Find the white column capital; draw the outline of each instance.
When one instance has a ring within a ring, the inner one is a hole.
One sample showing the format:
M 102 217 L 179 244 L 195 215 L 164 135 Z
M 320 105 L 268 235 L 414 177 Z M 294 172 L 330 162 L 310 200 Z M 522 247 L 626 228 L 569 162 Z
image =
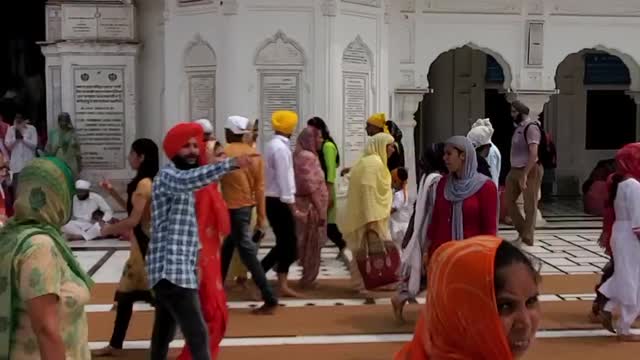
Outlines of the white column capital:
M 321 8 L 323 16 L 326 16 L 333 17 L 337 16 L 338 10 L 338 4 L 337 0 L 323 0 L 321 6 Z

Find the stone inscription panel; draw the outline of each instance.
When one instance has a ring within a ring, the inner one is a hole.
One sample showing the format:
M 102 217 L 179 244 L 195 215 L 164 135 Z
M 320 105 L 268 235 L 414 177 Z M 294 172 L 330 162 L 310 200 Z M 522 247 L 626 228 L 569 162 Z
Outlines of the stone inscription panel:
M 132 24 L 131 8 L 127 7 L 100 7 L 98 10 L 98 38 L 103 39 L 128 39 L 134 37 Z
M 204 118 L 209 119 L 215 127 L 215 76 L 210 73 L 203 74 L 194 74 L 189 76 L 189 92 L 190 114 L 190 119 L 194 120 Z
M 98 35 L 97 27 L 98 29 L 97 8 L 94 6 L 63 6 L 62 35 L 63 39 L 96 39 Z
M 274 112 L 280 110 L 290 110 L 295 112 L 300 115 L 300 72 L 295 72 L 263 73 L 259 74 L 261 79 L 260 84 L 261 114 L 260 123 L 262 129 L 261 134 L 263 144 L 269 140 L 274 132 L 271 125 L 271 117 Z M 296 131 L 291 139 L 291 147 L 295 146 L 295 139 Z
M 361 73 L 344 72 L 343 79 L 343 144 L 343 151 L 345 159 L 344 163 L 346 167 L 352 166 L 361 156 L 366 144 L 366 129 L 365 131 L 368 105 L 368 90 L 369 74 Z
M 133 7 L 129 6 L 94 6 L 83 4 L 62 4 L 62 40 L 73 39 L 105 39 L 132 40 L 134 37 L 133 25 L 134 17 Z
M 74 83 L 75 123 L 81 147 L 84 168 L 91 170 L 116 170 L 125 168 L 125 153 L 126 149 L 125 132 L 124 72 L 122 68 L 74 68 Z

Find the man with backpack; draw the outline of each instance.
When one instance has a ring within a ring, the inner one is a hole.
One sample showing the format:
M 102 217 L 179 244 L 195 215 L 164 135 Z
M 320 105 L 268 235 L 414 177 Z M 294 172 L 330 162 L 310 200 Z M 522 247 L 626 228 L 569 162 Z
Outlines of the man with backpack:
M 505 191 L 506 205 L 514 226 L 518 232 L 520 241 L 530 246 L 534 243 L 538 198 L 544 171 L 542 162 L 547 160 L 548 155 L 547 139 L 540 123 L 529 118 L 530 109 L 521 102 L 516 100 L 511 105 L 511 114 L 516 127 L 512 139 L 512 144 L 510 157 L 511 167 L 506 179 L 506 187 Z M 523 217 L 516 203 L 521 193 L 523 197 L 525 217 Z

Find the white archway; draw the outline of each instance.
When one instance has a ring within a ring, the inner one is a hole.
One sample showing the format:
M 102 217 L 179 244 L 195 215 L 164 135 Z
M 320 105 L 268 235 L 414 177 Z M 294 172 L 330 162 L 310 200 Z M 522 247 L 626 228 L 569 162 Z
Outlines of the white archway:
M 512 66 L 509 63 L 499 52 L 495 51 L 488 47 L 481 46 L 474 42 L 463 43 L 457 44 L 432 52 L 432 57 L 426 59 L 427 68 L 427 87 L 431 87 L 429 85 L 428 75 L 433 64 L 441 55 L 453 50 L 459 49 L 465 47 L 465 46 L 492 56 L 498 63 L 501 66 L 504 73 L 504 81 L 503 85 L 504 89 L 508 91 L 515 87 L 512 86 L 513 80 Z
M 188 119 L 193 120 L 203 118 L 208 119 L 212 124 L 215 134 L 216 126 L 216 116 L 215 111 L 217 58 L 213 49 L 207 42 L 203 40 L 200 34 L 196 34 L 193 41 L 189 43 L 184 53 L 184 71 L 186 79 L 187 89 L 187 99 Z

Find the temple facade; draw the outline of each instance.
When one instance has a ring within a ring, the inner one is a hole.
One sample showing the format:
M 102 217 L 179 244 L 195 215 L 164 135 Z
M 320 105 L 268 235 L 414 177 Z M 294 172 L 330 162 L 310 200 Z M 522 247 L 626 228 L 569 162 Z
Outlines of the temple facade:
M 494 143 L 509 147 L 509 101 L 517 97 L 531 108 L 531 117 L 539 117 L 558 147 L 557 194 L 578 195 L 582 183 L 599 160 L 610 158 L 622 144 L 638 139 L 640 112 L 640 44 L 632 37 L 640 33 L 640 3 L 636 0 L 339 0 L 142 0 L 136 1 L 49 1 L 46 8 L 47 40 L 40 45 L 46 58 L 47 112 L 49 127 L 54 126 L 57 112 L 69 112 L 80 135 L 87 178 L 126 178 L 131 175 L 125 161 L 130 143 L 141 136 L 161 141 L 166 131 L 179 121 L 207 118 L 213 123 L 218 136 L 223 137 L 225 117 L 239 114 L 260 120 L 260 140 L 271 135 L 270 115 L 276 109 L 291 109 L 301 114 L 300 128 L 311 116 L 320 116 L 328 123 L 342 155 L 344 167 L 354 164 L 365 145 L 365 119 L 374 112 L 384 112 L 402 128 L 407 167 L 414 174 L 416 158 L 426 144 L 467 132 L 473 120 L 490 117 L 496 131 Z M 347 185 L 345 180 L 339 186 L 344 191 Z

